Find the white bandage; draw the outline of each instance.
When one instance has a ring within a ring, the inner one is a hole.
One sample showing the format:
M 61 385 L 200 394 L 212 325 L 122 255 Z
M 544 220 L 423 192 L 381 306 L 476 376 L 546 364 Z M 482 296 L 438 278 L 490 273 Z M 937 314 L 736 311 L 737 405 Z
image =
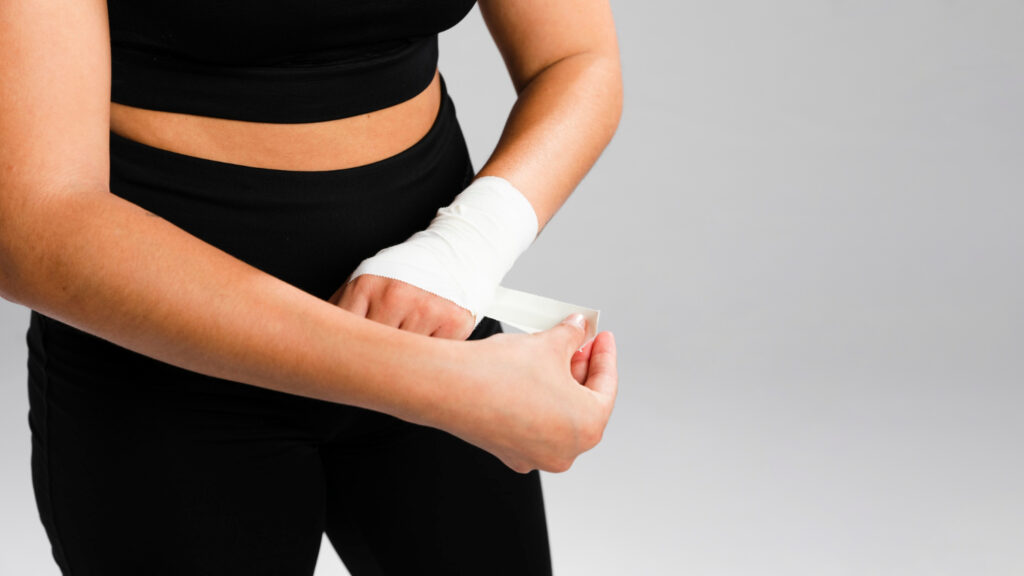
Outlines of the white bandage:
M 386 248 L 362 262 L 349 278 L 370 274 L 400 280 L 451 301 L 473 313 L 478 323 L 493 300 L 496 289 L 515 261 L 533 242 L 538 232 L 537 217 L 529 201 L 508 180 L 493 176 L 485 176 L 476 179 L 446 207 L 440 209 L 427 229 L 416 233 L 403 243 Z
M 527 333 L 534 333 L 550 329 L 558 324 L 571 314 L 578 313 L 583 315 L 587 322 L 585 342 L 592 340 L 597 334 L 600 312 L 601 311 L 499 286 L 496 291 L 495 298 L 486 312 L 486 316 L 500 321 L 505 325 Z

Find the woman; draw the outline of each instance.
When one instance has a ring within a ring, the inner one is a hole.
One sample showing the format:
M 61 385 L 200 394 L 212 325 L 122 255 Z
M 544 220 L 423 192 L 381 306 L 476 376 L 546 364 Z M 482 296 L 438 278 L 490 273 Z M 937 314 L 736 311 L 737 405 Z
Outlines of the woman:
M 58 563 L 65 574 L 310 574 L 324 530 L 353 574 L 539 574 L 551 572 L 537 469 L 560 471 L 600 440 L 617 391 L 614 342 L 606 332 L 585 348 L 580 317 L 533 336 L 497 335 L 498 323 L 479 319 L 488 295 L 516 255 L 511 238 L 532 240 L 592 165 L 616 128 L 622 99 L 617 48 L 607 1 L 480 0 L 480 7 L 520 95 L 495 152 L 475 177 L 436 63 L 436 34 L 463 18 L 472 1 L 303 4 L 28 0 L 0 6 L 0 294 L 34 309 L 28 340 L 34 480 L 38 506 Z

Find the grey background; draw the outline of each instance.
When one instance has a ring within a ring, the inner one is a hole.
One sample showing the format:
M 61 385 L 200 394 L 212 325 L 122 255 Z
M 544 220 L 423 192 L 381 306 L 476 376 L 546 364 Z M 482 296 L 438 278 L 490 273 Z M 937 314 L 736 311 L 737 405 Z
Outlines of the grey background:
M 678 574 L 683 575 L 1024 574 L 1024 457 L 1021 449 L 1024 370 L 1024 233 L 1020 228 L 1024 199 L 1024 5 L 1018 1 L 722 1 L 696 3 L 615 2 L 626 82 L 626 109 L 618 135 L 598 165 L 506 281 L 506 285 L 603 309 L 603 328 L 615 331 L 620 346 L 621 392 L 604 442 L 565 474 L 544 476 L 554 561 L 558 575 Z M 56 574 L 31 496 L 23 335 L 27 312 L 3 301 L 0 311 L 0 574 Z M 514 93 L 476 12 L 442 39 L 442 67 L 479 167 L 495 142 Z M 321 555 L 320 576 L 345 573 L 330 550 Z

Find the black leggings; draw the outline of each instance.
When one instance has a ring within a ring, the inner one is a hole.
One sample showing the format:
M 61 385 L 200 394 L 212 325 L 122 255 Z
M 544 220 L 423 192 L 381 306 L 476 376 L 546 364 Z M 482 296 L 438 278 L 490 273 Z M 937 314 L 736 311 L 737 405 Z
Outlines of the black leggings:
M 416 425 L 376 412 L 299 397 L 197 374 L 139 355 L 34 312 L 28 334 L 33 476 L 38 507 L 58 564 L 66 575 L 312 575 L 324 531 L 354 576 L 413 574 L 549 574 L 551 570 L 539 475 L 514 473 L 493 456 L 442 431 Z M 439 207 L 447 204 L 472 179 L 473 171 L 451 100 L 445 91 L 439 116 L 427 135 L 413 147 L 388 159 L 353 169 L 301 172 L 246 167 L 172 153 L 111 134 L 111 192 L 159 215 L 205 241 L 320 298 L 329 298 L 361 260 L 425 227 Z M 500 324 L 487 318 L 472 335 L 480 339 L 500 331 Z

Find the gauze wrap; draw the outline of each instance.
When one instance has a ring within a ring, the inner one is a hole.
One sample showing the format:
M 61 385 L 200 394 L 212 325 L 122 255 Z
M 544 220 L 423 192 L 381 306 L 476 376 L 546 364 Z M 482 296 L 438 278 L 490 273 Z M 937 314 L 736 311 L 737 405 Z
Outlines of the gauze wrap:
M 493 176 L 484 176 L 476 179 L 447 206 L 439 210 L 427 229 L 417 232 L 404 242 L 384 249 L 362 262 L 350 276 L 350 280 L 364 274 L 370 274 L 400 280 L 451 301 L 471 312 L 479 323 L 494 299 L 496 289 L 515 261 L 532 244 L 538 233 L 537 217 L 529 201 L 508 180 Z

